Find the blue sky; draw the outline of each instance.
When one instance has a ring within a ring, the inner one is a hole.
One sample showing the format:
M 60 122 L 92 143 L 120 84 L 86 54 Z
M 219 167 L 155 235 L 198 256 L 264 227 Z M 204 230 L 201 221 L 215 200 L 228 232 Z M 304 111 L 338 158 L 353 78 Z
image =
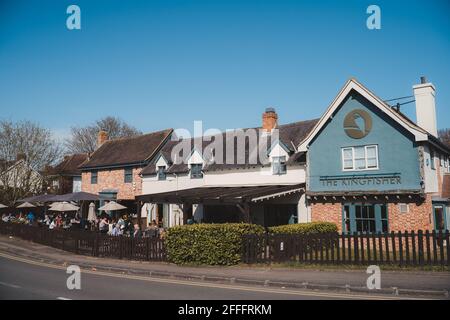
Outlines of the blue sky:
M 317 118 L 321 115 L 348 78 L 355 77 L 383 99 L 412 95 L 412 86 L 424 74 L 436 86 L 438 121 L 439 128 L 450 127 L 450 6 L 448 1 L 264 1 L 260 0 L 188 1 L 41 0 L 37 1 L 2 0 L 0 6 L 0 118 L 10 120 L 34 120 L 51 129 L 59 136 L 64 135 L 72 125 L 84 125 L 107 115 L 118 116 L 145 132 L 171 127 L 192 129 L 194 120 L 202 120 L 204 128 L 229 128 L 259 126 L 264 107 L 275 106 L 281 123 Z M 81 7 L 81 30 L 69 31 L 66 27 L 66 7 L 75 3 Z M 366 9 L 372 3 L 381 7 L 382 30 L 366 29 Z M 401 109 L 414 118 L 414 104 L 408 104 Z

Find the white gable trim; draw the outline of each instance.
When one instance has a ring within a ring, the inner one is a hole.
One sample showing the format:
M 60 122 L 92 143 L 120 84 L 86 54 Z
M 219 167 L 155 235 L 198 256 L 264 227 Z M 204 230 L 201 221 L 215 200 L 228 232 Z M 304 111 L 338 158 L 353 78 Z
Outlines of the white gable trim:
M 160 167 L 158 166 L 163 166 L 167 168 L 169 167 L 169 163 L 168 162 L 162 154 L 160 154 L 157 159 L 155 163 L 156 168 Z
M 414 135 L 416 141 L 428 141 L 428 135 L 426 131 L 408 122 L 404 121 L 404 119 L 391 109 L 392 108 L 379 98 L 356 80 L 352 78 L 346 83 L 323 115 L 313 129 L 299 145 L 298 147 L 298 151 L 307 151 L 308 147 L 312 140 L 320 131 L 324 127 L 328 120 L 349 94 L 351 90 L 354 90 L 360 94 L 403 127 Z

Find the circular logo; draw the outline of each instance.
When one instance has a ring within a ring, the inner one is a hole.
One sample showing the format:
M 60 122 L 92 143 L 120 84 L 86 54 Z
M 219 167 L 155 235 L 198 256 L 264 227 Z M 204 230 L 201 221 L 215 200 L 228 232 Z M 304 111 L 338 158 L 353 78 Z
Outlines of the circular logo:
M 356 139 L 360 139 L 368 135 L 372 128 L 372 120 L 368 112 L 360 109 L 356 109 L 349 112 L 346 116 L 344 120 L 344 129 L 347 135 L 352 138 Z

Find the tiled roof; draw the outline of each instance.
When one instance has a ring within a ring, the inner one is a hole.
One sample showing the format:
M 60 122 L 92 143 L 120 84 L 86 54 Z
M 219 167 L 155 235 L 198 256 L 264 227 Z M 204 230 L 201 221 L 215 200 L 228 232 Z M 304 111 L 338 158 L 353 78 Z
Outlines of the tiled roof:
M 109 140 L 102 145 L 93 153 L 88 161 L 79 168 L 84 169 L 104 167 L 113 167 L 127 165 L 143 165 L 157 152 L 158 152 L 163 143 L 168 139 L 173 131 L 173 128 L 132 137 Z
M 61 175 L 74 176 L 81 175 L 81 171 L 79 168 L 87 159 L 88 155 L 84 153 L 80 154 L 72 154 L 74 155 L 65 156 L 63 161 L 58 164 L 58 165 L 51 169 L 49 173 L 52 174 L 57 175 Z
M 295 154 L 294 146 L 304 139 L 304 138 L 314 126 L 317 123 L 318 119 L 314 119 L 315 120 L 302 121 L 278 126 L 279 132 L 279 139 L 290 151 L 295 159 L 289 159 L 288 165 L 293 165 L 298 164 L 305 160 L 304 155 L 299 154 Z M 245 148 L 245 163 L 241 164 L 233 163 L 235 164 L 223 164 L 209 163 L 204 167 L 204 171 L 213 171 L 229 169 L 242 169 L 246 168 L 259 167 L 263 166 L 258 157 L 258 162 L 254 164 L 249 164 L 249 155 L 259 150 L 249 150 L 248 139 L 246 139 Z M 168 173 L 183 173 L 188 172 L 188 166 L 186 163 L 178 164 L 172 164 L 171 157 L 172 149 L 180 141 L 169 141 L 164 146 L 160 152 L 169 163 Z M 141 173 L 144 175 L 151 175 L 156 174 L 155 162 L 157 158 L 156 156 L 155 159 L 149 165 L 145 167 Z M 232 143 L 231 138 L 232 136 L 222 133 L 224 143 L 223 144 L 223 156 L 226 157 L 226 146 Z M 202 141 L 202 147 L 204 148 L 210 144 L 213 140 L 209 141 Z M 235 140 L 234 143 L 234 154 L 236 159 L 237 148 L 238 146 Z M 191 150 L 194 150 L 194 139 L 190 139 Z M 270 148 L 270 137 L 268 140 L 267 147 Z

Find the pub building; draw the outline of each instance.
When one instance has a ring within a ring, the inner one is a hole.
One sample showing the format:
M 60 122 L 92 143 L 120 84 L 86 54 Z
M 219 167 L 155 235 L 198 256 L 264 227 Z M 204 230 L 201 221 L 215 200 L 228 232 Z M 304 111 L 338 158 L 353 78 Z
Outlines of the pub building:
M 349 80 L 314 127 L 299 145 L 297 152 L 303 152 L 307 154 L 306 179 L 306 200 L 309 207 L 307 221 L 326 221 L 336 223 L 341 232 L 381 232 L 423 230 L 444 230 L 450 227 L 450 187 L 449 148 L 437 138 L 435 95 L 435 87 L 422 76 L 420 84 L 413 86 L 417 124 L 402 113 L 399 106 L 393 108 L 354 79 Z

